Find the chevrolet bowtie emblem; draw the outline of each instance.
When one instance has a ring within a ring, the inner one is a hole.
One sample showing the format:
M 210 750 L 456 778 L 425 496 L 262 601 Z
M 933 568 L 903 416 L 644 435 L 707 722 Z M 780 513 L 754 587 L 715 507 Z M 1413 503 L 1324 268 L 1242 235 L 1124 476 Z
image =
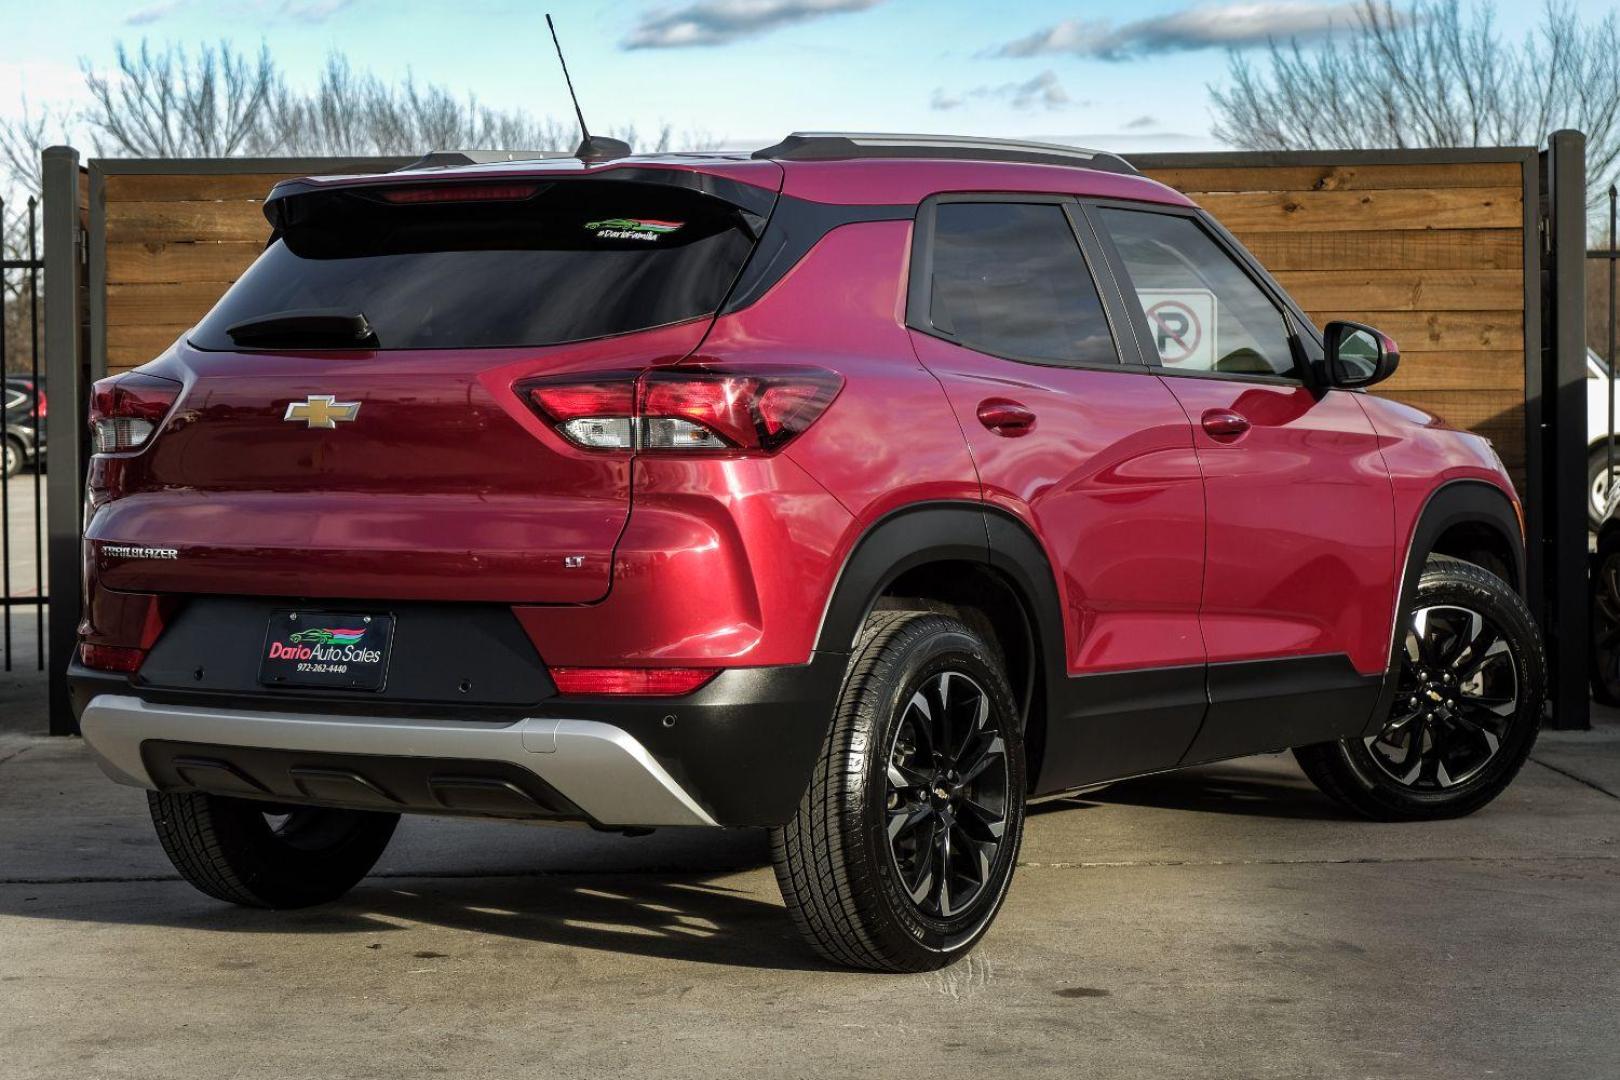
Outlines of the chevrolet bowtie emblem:
M 309 395 L 304 402 L 289 402 L 283 420 L 288 421 L 305 421 L 308 428 L 335 428 L 337 421 L 346 422 L 356 420 L 361 402 L 337 402 L 333 395 Z

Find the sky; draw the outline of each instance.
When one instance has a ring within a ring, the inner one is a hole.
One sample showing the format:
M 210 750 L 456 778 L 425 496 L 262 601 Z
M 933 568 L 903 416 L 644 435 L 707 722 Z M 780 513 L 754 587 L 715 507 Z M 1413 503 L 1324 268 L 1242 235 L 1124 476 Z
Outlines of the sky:
M 632 124 L 644 132 L 671 123 L 677 131 L 700 131 L 730 147 L 763 146 L 794 130 L 902 131 L 1052 139 L 1125 152 L 1215 148 L 1208 86 L 1223 82 L 1229 51 L 1262 48 L 1270 38 L 1322 41 L 1351 24 L 1351 5 L 1341 0 L 1142 0 L 1129 4 L 1074 0 L 690 0 L 602 3 L 561 0 L 83 0 L 0 0 L 0 117 L 18 113 L 24 93 L 36 105 L 72 106 L 84 99 L 82 63 L 106 70 L 119 42 L 198 43 L 225 38 L 249 50 L 266 43 L 292 84 L 309 85 L 330 49 L 342 49 L 355 66 L 393 80 L 410 73 L 497 106 L 565 117 L 571 110 L 543 19 L 553 13 L 589 124 L 597 131 Z M 1498 22 L 1508 35 L 1527 34 L 1538 20 L 1540 3 L 1499 3 Z M 1579 0 L 1573 5 L 1588 17 L 1613 9 L 1615 0 Z

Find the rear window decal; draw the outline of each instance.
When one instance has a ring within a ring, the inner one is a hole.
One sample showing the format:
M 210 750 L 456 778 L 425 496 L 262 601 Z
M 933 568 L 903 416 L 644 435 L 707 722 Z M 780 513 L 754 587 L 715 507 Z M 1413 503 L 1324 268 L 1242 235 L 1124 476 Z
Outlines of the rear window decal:
M 624 217 L 615 217 L 585 223 L 585 229 L 593 231 L 598 239 L 618 239 L 654 241 L 683 227 L 684 222 L 653 219 L 640 219 Z

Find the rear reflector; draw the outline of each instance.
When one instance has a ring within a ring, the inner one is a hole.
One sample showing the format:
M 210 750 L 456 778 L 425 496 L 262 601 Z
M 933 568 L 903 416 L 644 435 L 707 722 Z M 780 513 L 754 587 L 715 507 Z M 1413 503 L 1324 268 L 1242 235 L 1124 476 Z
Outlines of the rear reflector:
M 115 453 L 136 450 L 143 446 L 178 398 L 183 385 L 175 380 L 132 371 L 96 382 L 92 388 L 89 419 L 93 453 Z
M 99 670 L 123 673 L 132 673 L 137 671 L 144 660 L 145 651 L 141 649 L 81 643 L 79 648 L 80 660 L 87 667 Z
M 708 668 L 593 668 L 562 667 L 551 669 L 550 673 L 559 692 L 566 695 L 613 695 L 668 696 L 684 695 L 698 689 L 716 676 L 720 669 Z
M 674 368 L 648 372 L 638 378 L 629 374 L 537 380 L 518 385 L 527 402 L 567 440 L 589 449 L 683 452 L 772 453 L 808 428 L 835 399 L 844 382 L 839 374 L 819 368 L 768 368 L 755 371 Z

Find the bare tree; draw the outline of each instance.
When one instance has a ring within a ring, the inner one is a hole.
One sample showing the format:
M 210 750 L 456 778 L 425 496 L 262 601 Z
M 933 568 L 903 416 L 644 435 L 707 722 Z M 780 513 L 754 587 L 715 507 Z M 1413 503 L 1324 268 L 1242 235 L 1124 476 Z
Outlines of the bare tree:
M 1549 0 L 1540 29 L 1516 45 L 1503 41 L 1489 4 L 1465 14 L 1458 0 L 1419 0 L 1407 9 L 1386 0 L 1363 0 L 1355 14 L 1355 32 L 1335 35 L 1313 47 L 1273 42 L 1261 66 L 1234 52 L 1229 62 L 1230 86 L 1211 88 L 1217 118 L 1214 135 L 1243 149 L 1317 149 L 1359 147 L 1455 147 L 1541 143 L 1549 132 L 1564 127 L 1578 128 L 1587 135 L 1587 168 L 1593 199 L 1606 189 L 1620 160 L 1620 21 L 1614 13 L 1585 24 L 1566 3 Z
M 457 148 L 563 150 L 578 144 L 574 124 L 520 110 L 498 110 L 436 84 L 421 84 L 408 74 L 402 82 L 390 83 L 369 72 L 357 72 L 341 52 L 331 53 L 312 91 L 290 88 L 267 49 L 249 57 L 224 41 L 191 54 L 174 43 L 157 49 L 143 40 L 134 52 L 120 44 L 113 73 L 84 68 L 92 103 L 80 118 L 91 128 L 97 153 L 142 156 L 212 156 L 296 154 L 388 155 Z M 645 150 L 661 152 L 674 148 L 674 127 L 665 123 Z M 702 131 L 685 132 L 686 149 L 711 149 L 719 143 Z M 636 146 L 634 127 L 609 131 Z M 9 157 L 9 142 L 0 142 L 0 153 Z
M 264 107 L 280 89 L 280 75 L 266 47 L 253 57 L 239 52 L 227 41 L 201 47 L 194 56 L 174 43 L 155 51 L 144 39 L 133 54 L 120 42 L 116 52 L 116 74 L 108 76 L 84 64 L 85 82 L 93 103 L 81 117 L 90 126 L 97 153 L 152 157 L 225 157 L 243 153 L 263 127 Z

